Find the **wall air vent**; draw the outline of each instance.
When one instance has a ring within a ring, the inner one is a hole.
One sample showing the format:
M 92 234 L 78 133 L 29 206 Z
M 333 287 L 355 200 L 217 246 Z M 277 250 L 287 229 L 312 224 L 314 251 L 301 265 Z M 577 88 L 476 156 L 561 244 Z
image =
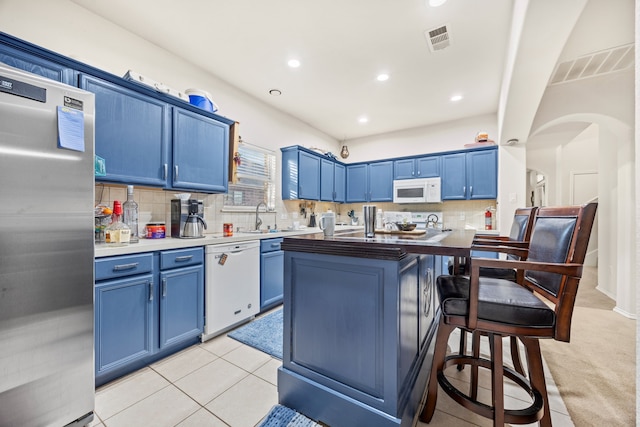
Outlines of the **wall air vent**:
M 427 43 L 431 52 L 438 51 L 447 48 L 450 44 L 450 36 L 446 25 L 445 25 L 429 30 L 425 31 L 424 34 L 427 40 Z
M 549 86 L 587 78 L 611 73 L 627 69 L 634 66 L 634 43 L 605 50 L 582 56 L 575 59 L 558 63 L 549 82 Z

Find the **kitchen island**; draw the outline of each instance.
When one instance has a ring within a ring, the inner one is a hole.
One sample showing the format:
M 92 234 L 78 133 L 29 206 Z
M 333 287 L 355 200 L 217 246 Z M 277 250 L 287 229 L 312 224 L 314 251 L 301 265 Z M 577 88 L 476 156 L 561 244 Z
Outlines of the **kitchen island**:
M 411 426 L 419 409 L 433 356 L 433 339 L 437 323 L 435 319 L 436 301 L 434 284 L 440 262 L 436 262 L 438 256 L 468 257 L 475 232 L 427 230 L 426 234 L 377 234 L 372 238 L 365 238 L 361 231 L 343 233 L 328 237 L 318 234 L 285 238 L 282 244 L 285 256 L 283 365 L 278 372 L 279 402 L 331 427 L 350 426 Z

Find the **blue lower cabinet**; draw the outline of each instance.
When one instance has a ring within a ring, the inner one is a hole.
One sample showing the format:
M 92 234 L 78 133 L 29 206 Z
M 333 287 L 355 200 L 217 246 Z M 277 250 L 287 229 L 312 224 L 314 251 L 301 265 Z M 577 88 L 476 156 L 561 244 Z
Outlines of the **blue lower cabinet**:
M 160 293 L 160 348 L 165 348 L 188 339 L 197 338 L 203 332 L 204 320 L 204 291 L 203 282 L 204 270 L 202 265 L 161 272 Z
M 283 238 L 276 238 L 274 239 L 267 239 L 261 240 L 260 278 L 260 310 L 264 311 L 282 303 L 283 297 L 284 269 L 284 253 L 280 248 Z
M 128 278 L 118 279 L 97 284 L 95 288 L 95 350 L 96 380 L 107 373 L 124 371 L 129 366 L 150 356 L 154 351 L 152 338 L 154 310 L 153 290 L 153 274 L 145 274 Z
M 95 379 L 98 386 L 142 367 L 197 342 L 203 330 L 204 320 L 204 252 L 202 247 L 96 259 L 95 309 Z

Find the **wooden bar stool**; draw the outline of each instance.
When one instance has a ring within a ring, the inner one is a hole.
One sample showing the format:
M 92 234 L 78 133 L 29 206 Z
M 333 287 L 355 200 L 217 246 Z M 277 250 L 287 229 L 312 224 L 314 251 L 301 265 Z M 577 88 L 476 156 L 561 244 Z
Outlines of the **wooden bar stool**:
M 493 419 L 494 426 L 502 426 L 506 423 L 527 424 L 538 421 L 543 426 L 551 426 L 551 419 L 539 343 L 538 339 L 549 338 L 569 342 L 573 309 L 588 243 L 597 207 L 595 203 L 581 206 L 539 208 L 532 232 L 527 260 L 502 260 L 482 258 L 471 259 L 470 277 L 458 275 L 441 276 L 436 280 L 440 303 L 438 331 L 436 337 L 434 359 L 426 392 L 426 400 L 420 418 L 425 423 L 431 420 L 435 409 L 439 384 L 446 393 L 462 406 L 482 416 Z M 470 393 L 465 393 L 453 386 L 445 375 L 445 369 L 458 363 L 491 370 L 492 405 L 478 401 L 472 386 Z M 490 342 L 490 359 L 482 358 L 475 351 L 473 355 L 446 354 L 449 335 L 457 327 L 468 331 L 486 334 Z M 502 337 L 516 337 L 525 345 L 528 371 L 528 378 L 502 364 Z M 504 407 L 503 377 L 509 378 L 526 391 L 531 399 L 531 405 L 524 409 L 508 409 Z M 480 267 L 497 268 L 512 268 L 523 270 L 524 283 L 481 277 Z

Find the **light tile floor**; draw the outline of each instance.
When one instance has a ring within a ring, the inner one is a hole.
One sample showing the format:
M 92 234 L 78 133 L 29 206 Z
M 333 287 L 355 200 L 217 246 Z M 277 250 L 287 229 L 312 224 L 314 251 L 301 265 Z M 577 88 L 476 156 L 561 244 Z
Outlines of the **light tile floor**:
M 103 386 L 96 390 L 95 419 L 91 427 L 165 427 L 252 427 L 257 425 L 277 402 L 277 371 L 281 361 L 232 339 L 224 334 L 209 341 L 195 345 L 158 362 Z M 439 426 L 443 427 L 492 426 L 491 422 L 461 407 L 440 390 L 435 414 L 430 424 L 417 422 L 416 427 Z M 573 424 L 553 382 L 547 371 L 547 376 L 553 424 L 557 427 L 569 427 Z M 520 390 L 505 384 L 507 399 L 505 403 L 508 407 L 527 406 L 523 401 L 529 397 Z M 458 384 L 468 383 L 468 368 L 459 373 L 451 367 L 446 373 Z M 479 394 L 484 401 L 489 402 L 491 389 L 481 387 Z M 458 337 L 454 333 L 450 341 L 450 348 L 457 348 Z M 487 372 L 481 374 L 481 384 L 491 384 Z M 488 350 L 483 342 L 483 354 Z

